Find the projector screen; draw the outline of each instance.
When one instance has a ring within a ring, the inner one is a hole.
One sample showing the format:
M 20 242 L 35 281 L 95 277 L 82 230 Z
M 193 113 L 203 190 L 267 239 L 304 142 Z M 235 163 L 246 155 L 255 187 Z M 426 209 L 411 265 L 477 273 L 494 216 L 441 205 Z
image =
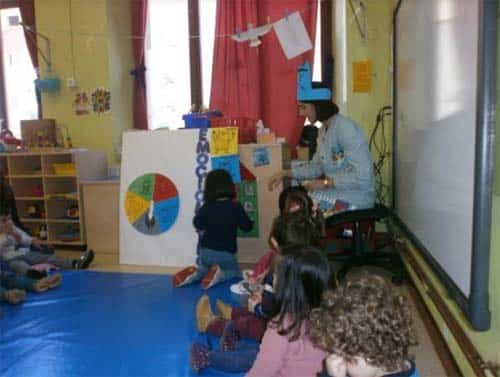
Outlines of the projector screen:
M 496 41 L 496 0 L 400 0 L 394 15 L 394 161 L 393 208 L 397 219 L 441 278 L 451 295 L 462 308 L 476 329 L 483 330 L 489 328 L 488 281 L 493 154 L 495 123 L 488 111 L 489 105 L 494 105 Z M 495 9 L 493 13 L 494 33 L 485 24 L 491 22 L 492 5 Z

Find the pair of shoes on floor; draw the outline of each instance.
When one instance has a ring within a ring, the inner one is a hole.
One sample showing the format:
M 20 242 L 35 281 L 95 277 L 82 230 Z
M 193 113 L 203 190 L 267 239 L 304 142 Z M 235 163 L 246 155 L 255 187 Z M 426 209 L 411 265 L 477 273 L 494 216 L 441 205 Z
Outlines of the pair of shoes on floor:
M 54 274 L 45 277 L 36 281 L 33 287 L 34 291 L 39 293 L 47 291 L 47 290 L 55 288 L 59 286 L 62 280 L 62 275 L 60 274 Z
M 94 258 L 94 253 L 92 249 L 88 249 L 79 259 L 75 260 L 74 267 L 76 269 L 87 269 L 92 262 Z
M 216 306 L 219 316 L 214 315 L 211 308 L 210 301 L 208 295 L 204 294 L 198 301 L 196 305 L 196 313 L 197 327 L 199 332 L 206 332 L 209 325 L 215 325 L 214 320 L 220 319 L 224 321 L 222 326 L 222 330 L 228 320 L 231 320 L 232 310 L 231 306 L 218 299 L 216 302 Z
M 5 293 L 5 299 L 9 304 L 14 305 L 18 304 L 24 301 L 25 299 L 26 293 L 24 290 L 18 289 L 10 289 L 12 290 L 7 290 Z
M 201 285 L 203 289 L 207 289 L 215 285 L 221 281 L 222 276 L 222 272 L 221 268 L 217 265 L 212 265 L 202 280 Z
M 180 271 L 175 274 L 172 281 L 173 287 L 180 287 L 189 284 L 193 281 L 196 276 L 197 272 L 197 267 L 195 266 L 189 266 Z
M 210 349 L 206 346 L 199 343 L 192 343 L 190 350 L 190 361 L 192 369 L 197 373 L 206 368 L 210 366 L 209 355 Z
M 228 304 L 225 303 L 221 300 L 217 299 L 216 302 L 216 308 L 218 312 L 224 319 L 231 320 L 232 318 L 232 312 L 233 308 Z

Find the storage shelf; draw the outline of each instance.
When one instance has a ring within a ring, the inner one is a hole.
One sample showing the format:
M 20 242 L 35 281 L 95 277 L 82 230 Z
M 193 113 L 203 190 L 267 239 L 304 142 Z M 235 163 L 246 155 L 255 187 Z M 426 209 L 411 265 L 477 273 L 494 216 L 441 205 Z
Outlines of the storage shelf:
M 77 176 L 75 175 L 66 174 L 64 175 L 51 174 L 47 174 L 43 176 L 46 178 L 77 178 Z
M 84 245 L 84 242 L 82 241 L 63 241 L 59 240 L 55 239 L 57 240 L 49 240 L 45 242 L 49 244 L 66 245 L 71 245 L 80 246 Z
M 19 201 L 43 201 L 47 198 L 43 197 L 32 197 L 28 196 L 22 197 L 23 196 L 19 196 L 14 198 Z
M 64 223 L 73 224 L 79 224 L 80 220 L 78 219 L 47 219 L 47 222 L 52 223 L 57 223 L 66 224 Z
M 20 218 L 20 221 L 23 223 L 44 223 L 46 220 L 43 218 Z
M 26 179 L 33 178 L 43 178 L 43 175 L 41 174 L 11 174 L 7 176 L 11 179 L 15 179 L 26 178 Z

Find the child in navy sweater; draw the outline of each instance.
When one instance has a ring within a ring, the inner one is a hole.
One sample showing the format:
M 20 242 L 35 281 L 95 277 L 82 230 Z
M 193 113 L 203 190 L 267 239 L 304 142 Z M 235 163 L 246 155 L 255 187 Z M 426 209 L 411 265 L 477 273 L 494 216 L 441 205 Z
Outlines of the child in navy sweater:
M 180 271 L 174 276 L 173 285 L 177 287 L 201 280 L 202 288 L 207 289 L 218 283 L 232 278 L 241 276 L 241 271 L 236 257 L 237 251 L 237 230 L 250 231 L 254 225 L 239 202 L 235 201 L 235 189 L 230 175 L 224 170 L 218 169 L 210 172 L 206 177 L 204 193 L 204 203 L 195 215 L 193 223 L 199 235 L 197 266 L 190 266 Z

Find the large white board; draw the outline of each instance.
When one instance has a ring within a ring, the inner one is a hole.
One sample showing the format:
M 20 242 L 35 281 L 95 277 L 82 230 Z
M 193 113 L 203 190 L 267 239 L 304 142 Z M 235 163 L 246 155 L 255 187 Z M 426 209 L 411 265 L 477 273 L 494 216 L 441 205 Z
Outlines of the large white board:
M 478 36 L 479 8 L 477 0 L 402 0 L 396 23 L 397 37 L 397 51 L 396 74 L 397 82 L 395 166 L 395 209 L 396 213 L 463 293 L 467 298 L 470 294 L 473 224 L 474 172 L 476 138 L 476 98 L 478 59 Z
M 198 155 L 197 150 L 200 137 L 199 130 L 181 130 L 177 131 L 153 131 L 131 132 L 124 134 L 120 192 L 120 264 L 184 266 L 195 263 L 197 238 L 192 222 L 196 203 L 195 198 L 199 184 L 196 173 Z M 151 195 L 145 194 L 137 200 L 138 204 L 127 213 L 127 195 L 135 196 L 134 192 L 140 191 L 141 187 L 135 190 L 135 183 L 146 185 L 155 180 L 165 183 L 166 201 L 162 201 L 162 194 L 157 191 Z M 161 224 L 161 219 L 155 218 L 155 224 L 149 230 L 143 227 L 152 201 L 156 207 L 173 199 L 171 207 L 166 208 L 165 212 L 171 212 L 166 218 L 165 223 Z M 166 179 L 176 187 L 177 195 L 170 190 L 172 187 Z M 149 179 L 148 174 L 153 174 L 155 178 Z M 130 211 L 136 212 L 137 216 L 131 215 Z M 176 213 L 176 203 L 179 207 Z

